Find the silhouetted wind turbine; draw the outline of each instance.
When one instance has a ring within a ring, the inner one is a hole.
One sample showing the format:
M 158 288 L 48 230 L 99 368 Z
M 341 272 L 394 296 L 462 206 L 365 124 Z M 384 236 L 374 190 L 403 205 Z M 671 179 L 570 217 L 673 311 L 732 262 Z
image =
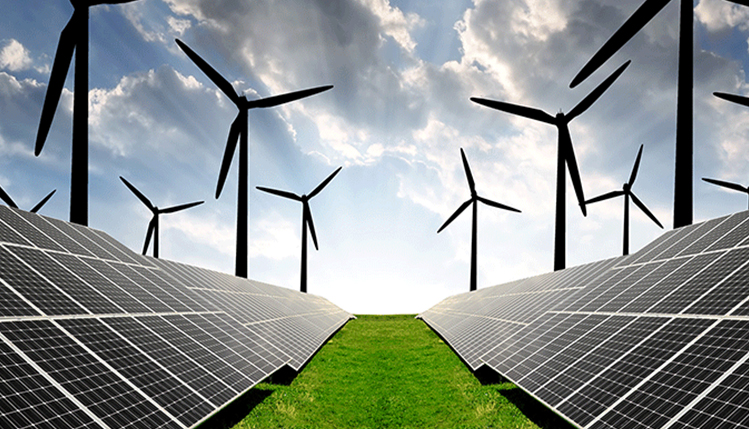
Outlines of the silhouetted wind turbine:
M 306 293 L 307 291 L 307 230 L 308 226 L 316 250 L 319 250 L 313 221 L 308 201 L 321 192 L 327 185 L 338 173 L 343 167 L 339 167 L 322 182 L 311 192 L 307 195 L 299 195 L 289 192 L 260 186 L 256 187 L 259 190 L 279 196 L 301 202 L 303 206 L 302 219 L 302 227 L 301 264 L 300 287 L 300 291 Z
M 74 10 L 72 17 L 61 33 L 41 114 L 35 147 L 35 156 L 41 153 L 52 123 L 59 101 L 74 51 L 76 55 L 75 62 L 73 112 L 73 131 L 71 165 L 70 222 L 88 226 L 88 49 L 89 37 L 88 33 L 89 7 L 104 4 L 119 4 L 132 2 L 136 0 L 71 0 Z
M 749 188 L 742 185 L 730 182 L 714 179 L 706 178 L 702 178 L 703 181 L 719 186 L 738 191 L 749 195 Z
M 153 205 L 149 199 L 125 179 L 121 175 L 120 178 L 125 185 L 149 208 L 153 214 L 152 220 L 150 221 L 142 253 L 144 255 L 146 254 L 152 235 L 154 236 L 153 255 L 157 259 L 159 256 L 159 215 L 163 213 L 164 214 L 172 213 L 184 210 L 204 203 L 204 201 L 194 202 L 165 208 L 161 209 Z
M 584 216 L 586 215 L 585 200 L 579 172 L 568 127 L 569 122 L 584 112 L 606 91 L 628 66 L 632 61 L 628 61 L 621 66 L 579 103 L 566 115 L 560 111 L 555 117 L 538 109 L 503 102 L 477 98 L 470 99 L 477 103 L 492 108 L 528 118 L 554 125 L 558 130 L 556 201 L 554 263 L 554 270 L 560 270 L 565 268 L 565 180 L 565 162 L 570 172 L 570 177 L 580 206 Z
M 57 190 L 53 190 L 39 202 L 29 211 L 32 213 L 37 213 L 46 203 L 53 195 Z M 9 206 L 17 209 L 19 208 L 9 195 L 0 187 L 0 198 Z
M 331 89 L 332 85 L 318 87 L 250 101 L 244 95 L 240 96 L 235 91 L 230 83 L 196 53 L 177 38 L 176 43 L 188 56 L 234 103 L 239 111 L 230 128 L 228 139 L 219 175 L 215 197 L 218 199 L 222 191 L 239 138 L 239 156 L 237 224 L 235 275 L 246 278 L 248 274 L 247 263 L 248 229 L 248 157 L 249 153 L 248 144 L 249 139 L 248 120 L 248 109 L 273 107 L 310 96 Z
M 673 226 L 676 228 L 692 224 L 693 218 L 693 190 L 692 186 L 693 154 L 693 47 L 694 7 L 693 0 L 679 0 L 680 8 L 678 54 L 678 63 L 675 164 Z M 668 4 L 671 0 L 646 0 L 627 21 L 623 24 L 588 62 L 573 79 L 569 87 L 573 88 L 583 81 L 594 72 L 626 43 L 662 9 Z
M 644 213 L 660 227 L 664 228 L 658 220 L 636 196 L 631 190 L 631 188 L 635 181 L 639 166 L 643 149 L 643 145 L 641 145 L 632 170 L 629 180 L 623 186 L 621 191 L 614 191 L 598 196 L 584 202 L 590 204 L 624 195 L 624 215 L 623 250 L 623 255 L 629 255 L 629 202 L 630 198 Z
M 468 206 L 472 204 L 472 234 L 471 257 L 470 291 L 477 290 L 477 209 L 479 201 L 490 206 L 519 213 L 520 210 L 504 205 L 482 197 L 477 194 L 475 187 L 475 183 L 465 154 L 462 148 L 460 150 L 465 171 L 471 194 L 471 198 L 462 204 L 445 222 L 436 233 L 440 233 L 444 229 L 465 210 Z

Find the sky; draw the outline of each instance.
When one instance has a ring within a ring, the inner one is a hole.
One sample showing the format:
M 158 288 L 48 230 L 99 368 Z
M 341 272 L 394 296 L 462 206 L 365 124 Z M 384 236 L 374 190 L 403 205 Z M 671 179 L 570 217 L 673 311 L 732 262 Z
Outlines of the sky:
M 302 204 L 254 190 L 257 185 L 306 194 L 340 165 L 343 171 L 310 203 L 320 248 L 308 253 L 308 289 L 357 314 L 417 313 L 469 287 L 471 219 L 468 210 L 438 235 L 436 230 L 470 195 L 458 150 L 465 149 L 479 195 L 522 210 L 520 214 L 479 206 L 478 281 L 479 289 L 553 270 L 554 205 L 557 132 L 554 127 L 473 104 L 469 97 L 483 97 L 535 107 L 552 114 L 570 110 L 627 59 L 633 63 L 598 101 L 569 125 L 586 198 L 619 189 L 628 178 L 641 143 L 645 149 L 633 191 L 669 230 L 672 224 L 678 2 L 672 2 L 616 55 L 581 85 L 571 90 L 568 82 L 637 7 L 641 1 L 597 0 L 255 0 L 140 0 L 127 4 L 90 8 L 89 111 L 89 225 L 107 233 L 140 253 L 151 213 L 119 180 L 123 175 L 160 208 L 205 199 L 203 206 L 161 217 L 160 257 L 230 273 L 234 271 L 237 177 L 235 159 L 220 199 L 214 198 L 218 173 L 235 107 L 175 44 L 179 37 L 250 99 L 322 85 L 335 85 L 333 90 L 276 108 L 250 110 L 250 207 L 249 278 L 298 290 Z M 39 213 L 68 220 L 69 202 L 73 66 L 42 155 L 32 154 L 40 113 L 59 36 L 74 10 L 68 0 L 0 1 L 0 185 L 26 210 L 55 188 L 58 192 Z M 694 222 L 747 209 L 747 196 L 702 182 L 701 176 L 749 184 L 749 109 L 715 98 L 712 91 L 749 94 L 745 71 L 749 64 L 749 9 L 722 0 L 695 0 L 694 159 Z M 623 198 L 589 205 L 587 218 L 581 215 L 567 176 L 567 266 L 572 266 L 621 255 Z M 633 205 L 631 213 L 631 248 L 634 252 L 664 232 Z

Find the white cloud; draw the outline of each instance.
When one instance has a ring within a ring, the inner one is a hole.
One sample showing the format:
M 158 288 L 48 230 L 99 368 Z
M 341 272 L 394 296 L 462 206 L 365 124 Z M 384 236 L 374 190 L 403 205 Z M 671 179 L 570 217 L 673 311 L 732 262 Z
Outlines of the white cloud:
M 720 0 L 700 0 L 698 4 L 695 8 L 695 15 L 699 21 L 710 31 L 715 32 L 724 30 L 735 27 L 738 27 L 745 31 L 749 28 L 749 8 L 732 3 L 728 1 Z
M 31 67 L 33 63 L 28 50 L 21 43 L 14 39 L 11 39 L 0 51 L 0 69 L 6 69 L 13 72 L 25 70 Z

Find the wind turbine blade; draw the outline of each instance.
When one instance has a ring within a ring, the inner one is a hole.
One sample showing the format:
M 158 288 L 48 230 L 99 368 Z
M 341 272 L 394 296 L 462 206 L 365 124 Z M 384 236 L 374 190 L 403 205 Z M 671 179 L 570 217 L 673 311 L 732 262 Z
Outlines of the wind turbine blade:
M 444 229 L 456 218 L 474 201 L 473 197 L 462 204 L 446 221 L 439 229 L 436 233 L 439 233 Z
M 251 109 L 254 108 L 264 108 L 276 106 L 307 97 L 332 89 L 334 85 L 327 85 L 293 92 L 254 100 L 247 102 L 246 107 Z
M 555 124 L 555 118 L 542 110 L 514 104 L 498 101 L 473 97 L 469 99 L 476 103 L 498 110 L 503 111 L 528 118 L 551 124 Z
M 188 56 L 204 73 L 210 80 L 236 104 L 239 102 L 239 97 L 230 82 L 227 80 L 203 59 L 196 53 L 179 39 L 175 39 L 178 45 Z
M 614 191 L 603 194 L 586 201 L 585 202 L 586 205 L 589 204 L 614 198 L 624 195 L 625 193 L 624 191 L 618 190 L 619 191 Z
M 149 199 L 144 195 L 125 179 L 121 176 L 120 177 L 121 181 L 136 195 L 136 197 L 140 199 L 151 211 L 155 211 L 155 208 Z
M 279 196 L 297 201 L 302 201 L 302 198 L 299 196 L 290 192 L 269 188 L 257 186 L 256 189 L 265 192 Z
M 661 228 L 663 228 L 663 226 L 658 220 L 647 208 L 634 194 L 635 193 L 630 193 L 633 202 L 652 220 Z
M 714 92 L 713 95 L 719 98 L 738 104 L 749 107 L 749 98 L 737 95 L 718 92 Z
M 747 188 L 739 184 L 724 181 L 715 179 L 702 178 L 702 180 L 712 184 L 724 187 L 741 192 L 746 193 L 748 192 Z
M 146 255 L 147 250 L 150 243 L 151 238 L 154 232 L 156 225 L 156 216 L 158 215 L 154 215 L 154 216 L 150 222 L 149 221 L 149 226 L 147 232 L 142 254 Z
M 506 210 L 520 213 L 521 211 L 512 207 L 506 205 L 478 196 L 477 195 L 477 199 L 487 205 L 498 208 Z
M 78 20 L 76 14 L 80 12 L 74 12 L 70 20 L 61 33 L 53 64 L 42 110 L 35 146 L 35 155 L 38 156 L 42 150 L 51 126 L 61 95 L 72 58 L 75 46 L 75 29 L 73 23 Z
M 308 196 L 310 199 L 315 196 L 323 190 L 327 185 L 338 173 L 342 168 L 343 167 L 339 167 L 314 189 Z
M 33 207 L 30 211 L 32 213 L 37 213 L 46 203 L 54 194 L 57 190 L 52 190 L 49 194 Z
M 314 224 L 312 218 L 311 211 L 307 202 L 303 202 L 303 212 L 304 221 L 307 222 L 312 239 L 316 250 L 319 250 L 315 229 Z
M 215 196 L 216 199 L 218 199 L 223 189 L 233 157 L 240 135 L 242 128 L 240 121 L 242 116 L 241 111 L 231 125 L 220 170 Z
M 199 202 L 194 202 L 180 205 L 174 206 L 159 210 L 160 213 L 172 213 L 188 209 L 199 205 L 204 203 L 204 201 L 197 201 Z
M 560 129 L 559 136 L 559 150 L 564 151 L 565 160 L 570 174 L 570 178 L 572 182 L 579 205 L 584 216 L 587 216 L 587 211 L 585 205 L 585 200 L 580 175 L 575 156 L 571 138 L 567 125 L 566 124 Z
M 749 6 L 749 0 L 727 0 L 740 5 Z
M 470 190 L 472 194 L 475 193 L 475 182 L 473 177 L 466 157 L 464 152 L 462 148 L 460 150 L 463 164 L 466 175 Z
M 629 185 L 632 186 L 636 178 L 638 170 L 644 145 L 642 143 L 636 158 L 636 160 L 631 173 L 630 178 L 628 182 Z
M 623 72 L 628 67 L 632 60 L 628 60 L 597 87 L 566 115 L 568 121 L 570 121 L 581 114 L 585 111 L 600 98 L 603 94 Z
M 9 206 L 17 209 L 18 207 L 17 205 L 7 193 L 0 187 L 0 199 L 1 199 Z
M 572 80 L 570 87 L 574 88 L 588 77 L 610 58 L 656 15 L 671 0 L 646 0 L 633 14 L 611 37 L 588 62 Z

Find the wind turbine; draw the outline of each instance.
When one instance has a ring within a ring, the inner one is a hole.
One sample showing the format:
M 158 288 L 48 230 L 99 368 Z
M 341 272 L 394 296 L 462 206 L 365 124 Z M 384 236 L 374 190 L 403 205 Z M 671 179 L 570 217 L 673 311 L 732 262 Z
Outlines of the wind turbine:
M 675 165 L 673 223 L 674 228 L 690 225 L 693 221 L 693 108 L 693 49 L 694 5 L 693 0 L 679 0 L 680 8 L 678 54 L 677 101 L 676 124 Z M 583 81 L 594 72 L 638 32 L 662 9 L 668 4 L 671 0 L 646 0 L 632 15 L 611 37 L 588 62 L 572 80 L 570 87 L 573 88 Z
M 57 190 L 53 190 L 39 202 L 29 211 L 32 213 L 37 213 L 46 203 L 53 195 Z M 9 195 L 0 187 L 0 198 L 9 206 L 17 209 L 19 208 Z
M 749 195 L 749 188 L 742 185 L 730 182 L 714 179 L 706 178 L 702 178 L 703 181 L 719 186 L 738 191 Z
M 436 233 L 440 233 L 470 205 L 472 205 L 472 233 L 471 258 L 470 291 L 475 291 L 477 288 L 477 209 L 479 201 L 490 206 L 519 213 L 520 210 L 504 205 L 482 197 L 477 194 L 475 187 L 475 183 L 465 154 L 462 148 L 460 150 L 462 158 L 463 164 L 471 194 L 471 198 L 462 204 L 445 222 Z
M 568 127 L 569 122 L 584 112 L 606 91 L 628 66 L 632 61 L 628 61 L 621 66 L 579 103 L 566 115 L 561 112 L 554 116 L 537 109 L 509 103 L 478 98 L 470 98 L 476 103 L 499 110 L 550 124 L 556 126 L 558 130 L 556 200 L 555 232 L 554 261 L 554 270 L 560 270 L 565 268 L 565 177 L 566 179 L 565 164 L 569 170 L 572 183 L 583 215 L 587 215 L 582 185 Z
M 234 103 L 239 111 L 230 128 L 228 139 L 219 175 L 215 198 L 218 199 L 221 194 L 233 157 L 239 139 L 239 156 L 237 223 L 235 275 L 239 277 L 247 278 L 248 273 L 247 264 L 248 229 L 248 142 L 249 138 L 248 121 L 248 110 L 255 108 L 262 108 L 273 107 L 310 96 L 331 89 L 332 85 L 318 87 L 250 101 L 244 95 L 240 96 L 236 93 L 231 84 L 195 52 L 177 38 L 176 43 L 188 56 Z
M 76 54 L 75 61 L 73 116 L 73 131 L 71 165 L 70 222 L 88 226 L 88 79 L 89 7 L 104 4 L 121 4 L 136 1 L 134 0 L 71 0 L 74 10 L 72 17 L 61 33 L 42 110 L 35 146 L 35 155 L 39 156 L 45 143 L 61 94 L 72 58 L 74 49 Z
M 159 257 L 159 215 L 163 213 L 164 214 L 172 213 L 184 210 L 204 203 L 204 201 L 195 202 L 164 208 L 159 208 L 153 205 L 150 200 L 124 178 L 120 176 L 121 181 L 135 194 L 135 196 L 139 199 L 154 213 L 149 225 L 142 253 L 145 256 L 152 236 L 154 236 L 153 255 L 154 259 Z
M 316 250 L 319 250 L 313 221 L 309 204 L 309 200 L 321 192 L 326 185 L 335 177 L 343 167 L 339 167 L 322 182 L 311 192 L 307 195 L 298 195 L 290 192 L 263 187 L 258 186 L 257 189 L 271 194 L 301 202 L 303 206 L 302 217 L 302 229 L 301 262 L 300 291 L 306 294 L 307 290 L 307 230 L 308 226 Z
M 624 221 L 623 244 L 623 255 L 629 255 L 629 202 L 630 198 L 644 213 L 660 227 L 664 228 L 658 220 L 636 196 L 631 190 L 637 175 L 643 149 L 643 145 L 641 145 L 632 170 L 629 180 L 625 183 L 620 191 L 614 191 L 598 196 L 586 201 L 585 204 L 590 204 L 624 195 Z

